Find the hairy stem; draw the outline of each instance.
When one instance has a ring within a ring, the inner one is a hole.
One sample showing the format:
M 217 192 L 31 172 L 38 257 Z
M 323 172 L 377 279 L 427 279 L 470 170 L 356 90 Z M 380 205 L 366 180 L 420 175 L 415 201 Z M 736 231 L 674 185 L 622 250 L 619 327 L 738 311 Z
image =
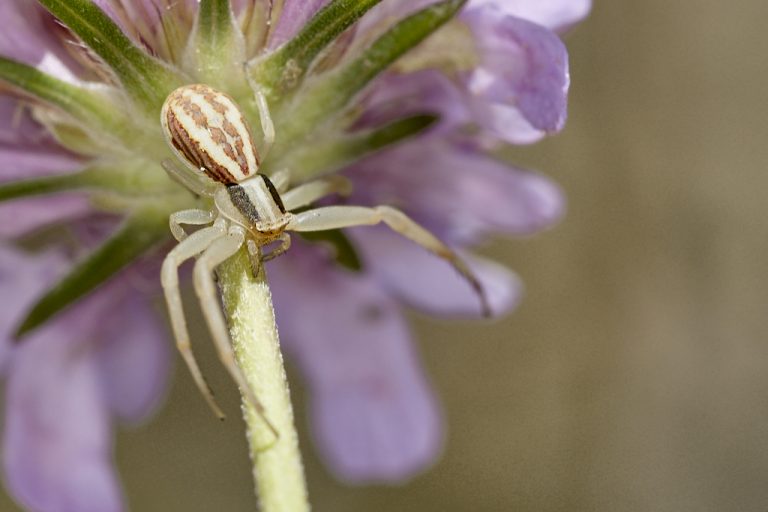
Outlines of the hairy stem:
M 280 434 L 277 439 L 262 418 L 244 401 L 243 409 L 257 492 L 263 512 L 301 512 L 309 510 L 303 467 L 299 450 L 288 386 L 284 369 L 269 287 L 266 282 L 263 265 L 258 275 L 254 279 L 247 254 L 242 249 L 237 255 L 220 266 L 220 281 L 234 348 L 237 360 L 257 396 L 264 406 L 269 420 Z

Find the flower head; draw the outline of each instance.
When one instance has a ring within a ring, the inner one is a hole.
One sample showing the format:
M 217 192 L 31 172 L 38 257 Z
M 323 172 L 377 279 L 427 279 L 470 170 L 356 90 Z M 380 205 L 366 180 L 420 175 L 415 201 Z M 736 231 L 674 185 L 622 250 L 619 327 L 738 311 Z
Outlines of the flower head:
M 556 33 L 576 23 L 589 11 L 589 0 L 322 1 L 286 0 L 281 4 L 258 0 L 39 0 L 6 0 L 0 7 L 5 26 L 0 38 L 0 155 L 5 163 L 0 178 L 0 284 L 4 300 L 15 298 L 0 316 L 0 365 L 8 382 L 3 458 L 7 485 L 16 498 L 34 510 L 87 512 L 121 510 L 120 488 L 111 465 L 111 425 L 115 418 L 132 421 L 146 417 L 162 396 L 167 368 L 166 331 L 148 305 L 159 290 L 158 261 L 168 241 L 167 215 L 202 201 L 163 173 L 161 162 L 174 158 L 160 131 L 159 111 L 167 95 L 181 84 L 205 83 L 228 93 L 240 104 L 255 132 L 262 132 L 254 90 L 265 94 L 275 122 L 276 142 L 260 171 L 269 174 L 288 169 L 293 183 L 341 172 L 355 185 L 351 197 L 327 202 L 397 206 L 464 255 L 485 289 L 494 315 L 507 313 L 519 300 L 520 284 L 510 271 L 469 251 L 491 234 L 525 235 L 548 227 L 562 215 L 563 199 L 557 186 L 541 175 L 497 161 L 485 151 L 503 143 L 529 143 L 563 128 L 569 79 L 566 50 Z M 318 446 L 333 472 L 346 481 L 399 481 L 423 469 L 435 459 L 443 440 L 439 409 L 411 343 L 401 303 L 438 315 L 480 316 L 480 307 L 472 288 L 446 264 L 384 228 L 354 228 L 297 241 L 289 252 L 268 266 L 284 349 L 300 363 L 312 392 L 311 410 Z M 15 345 L 17 330 L 25 339 Z

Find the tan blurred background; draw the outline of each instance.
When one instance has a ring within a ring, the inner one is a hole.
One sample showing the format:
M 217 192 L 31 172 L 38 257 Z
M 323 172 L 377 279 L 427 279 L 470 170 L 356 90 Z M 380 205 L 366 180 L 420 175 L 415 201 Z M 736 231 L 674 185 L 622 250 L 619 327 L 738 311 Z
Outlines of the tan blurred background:
M 527 284 L 528 295 L 518 312 L 495 325 L 445 323 L 412 315 L 424 362 L 444 403 L 450 433 L 444 456 L 433 470 L 402 487 L 346 488 L 335 483 L 320 465 L 307 438 L 304 392 L 292 373 L 312 501 L 316 512 L 427 511 L 765 512 L 768 508 L 768 205 L 768 60 L 765 34 L 768 4 L 761 0 L 722 1 L 616 0 L 597 2 L 592 17 L 566 38 L 571 52 L 573 83 L 569 126 L 564 134 L 540 145 L 509 152 L 513 161 L 547 172 L 562 184 L 570 199 L 570 214 L 558 228 L 529 240 L 496 242 L 486 251 L 517 269 Z M 239 420 L 220 424 L 211 418 L 185 371 L 178 371 L 166 406 L 151 424 L 119 434 L 117 456 L 134 512 L 245 512 L 254 510 L 250 471 Z M 206 364 L 215 388 L 223 391 L 232 386 L 213 361 Z M 224 392 L 231 417 L 237 418 L 237 397 Z M 0 501 L 0 511 L 16 509 Z

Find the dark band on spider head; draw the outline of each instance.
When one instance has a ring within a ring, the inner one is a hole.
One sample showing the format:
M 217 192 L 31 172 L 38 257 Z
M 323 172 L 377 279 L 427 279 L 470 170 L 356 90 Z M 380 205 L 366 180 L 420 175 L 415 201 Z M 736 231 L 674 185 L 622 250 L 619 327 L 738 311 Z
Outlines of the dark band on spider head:
M 277 205 L 281 212 L 282 213 L 286 213 L 286 211 L 281 198 L 276 188 L 269 178 L 265 174 L 260 174 L 264 181 L 269 191 L 272 198 Z
M 253 204 L 244 188 L 240 185 L 236 183 L 226 184 L 228 193 L 233 204 L 253 225 L 260 220 L 258 213 L 254 204 Z

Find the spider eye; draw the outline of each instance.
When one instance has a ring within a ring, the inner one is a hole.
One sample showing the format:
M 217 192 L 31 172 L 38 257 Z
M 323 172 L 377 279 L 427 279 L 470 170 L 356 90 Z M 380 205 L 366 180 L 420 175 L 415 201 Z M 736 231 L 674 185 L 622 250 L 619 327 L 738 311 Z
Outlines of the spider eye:
M 182 86 L 172 92 L 165 101 L 161 114 L 161 123 L 165 136 L 176 156 L 195 168 L 203 170 L 211 179 L 224 184 L 236 183 L 246 179 L 258 171 L 259 161 L 253 138 L 241 110 L 231 97 L 210 87 L 200 84 Z

